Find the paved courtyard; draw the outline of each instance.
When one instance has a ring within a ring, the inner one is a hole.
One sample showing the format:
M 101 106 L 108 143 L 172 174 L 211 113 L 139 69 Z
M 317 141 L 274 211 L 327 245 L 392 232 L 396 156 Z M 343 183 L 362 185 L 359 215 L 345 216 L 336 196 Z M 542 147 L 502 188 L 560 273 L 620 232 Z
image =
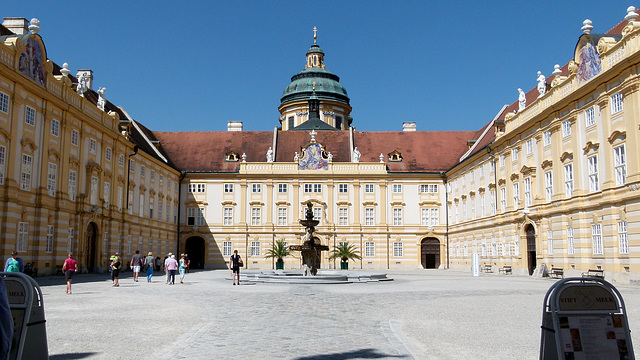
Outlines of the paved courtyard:
M 323 359 L 538 359 L 543 296 L 554 281 L 547 279 L 487 274 L 475 278 L 468 273 L 438 270 L 388 272 L 391 282 L 324 285 L 253 284 L 231 285 L 229 271 L 218 270 L 187 273 L 186 284 L 166 285 L 163 276 L 154 276 L 154 282 L 149 285 L 144 277 L 136 284 L 129 273 L 124 274 L 119 288 L 112 287 L 108 275 L 78 275 L 73 284 L 73 295 L 65 295 L 64 277 L 38 277 L 44 294 L 50 359 Z M 640 338 L 640 287 L 617 286 L 627 305 L 634 344 L 639 344 Z

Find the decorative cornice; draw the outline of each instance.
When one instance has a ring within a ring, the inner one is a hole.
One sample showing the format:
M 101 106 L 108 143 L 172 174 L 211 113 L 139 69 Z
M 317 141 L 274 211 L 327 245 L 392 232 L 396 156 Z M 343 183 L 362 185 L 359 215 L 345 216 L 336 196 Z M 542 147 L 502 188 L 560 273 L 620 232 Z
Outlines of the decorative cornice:
M 432 205 L 430 206 L 436 205 L 440 206 L 442 204 L 437 201 L 433 200 L 429 201 L 423 201 L 418 204 L 421 207 L 427 206 Z
M 0 128 L 0 135 L 1 135 L 8 141 L 12 140 L 11 139 L 10 133 L 7 132 L 4 128 Z
M 564 152 L 560 157 L 560 161 L 564 163 L 567 159 L 573 159 L 573 153 L 571 152 Z
M 489 190 L 494 189 L 496 188 L 496 184 L 492 183 L 491 183 L 487 186 Z
M 34 151 L 38 149 L 37 145 L 35 144 L 31 138 L 27 137 L 23 137 L 20 142 L 23 147 L 26 145 L 27 145 Z
M 470 191 L 469 193 L 469 197 L 474 197 L 476 193 L 474 191 Z
M 221 204 L 223 206 L 236 206 L 237 204 L 236 202 L 228 200 L 224 201 L 222 201 Z
M 58 161 L 60 159 L 60 155 L 58 151 L 57 150 L 53 148 L 49 148 L 48 151 L 48 156 L 49 156 L 53 155 Z
M 478 187 L 478 193 L 481 194 L 485 193 L 485 189 L 484 187 L 480 187 L 479 189 Z
M 518 180 L 519 179 L 519 175 L 520 174 L 514 173 L 510 176 L 510 180 L 513 182 Z
M 248 203 L 250 204 L 248 205 L 255 206 L 264 206 L 264 203 L 260 201 L 252 201 Z
M 346 201 L 341 201 L 336 203 L 337 206 L 351 206 L 352 204 L 350 202 Z
M 100 173 L 103 171 L 102 167 L 98 164 L 92 161 L 91 162 L 87 164 L 86 169 L 89 172 L 95 172 L 99 174 Z
M 542 169 L 545 169 L 552 166 L 553 162 L 550 160 L 544 160 L 541 165 Z
M 314 199 L 309 199 L 307 200 L 301 201 L 300 204 L 301 205 L 304 207 L 309 202 L 315 203 L 315 204 L 319 205 L 326 206 L 326 203 L 320 200 Z
M 524 165 L 523 166 L 520 170 L 520 172 L 524 175 L 529 175 L 533 176 L 536 174 L 536 170 L 538 170 L 534 167 L 531 167 Z
M 276 202 L 275 205 L 278 206 L 290 206 L 291 204 L 289 202 L 285 201 L 281 201 L 283 200 Z
M 498 185 L 501 186 L 506 184 L 506 179 L 502 178 L 498 180 Z
M 400 206 L 406 206 L 406 204 L 405 203 L 400 201 L 395 201 L 397 202 L 391 202 L 390 205 L 393 206 L 399 207 Z
M 626 131 L 620 131 L 616 130 L 611 133 L 611 134 L 607 139 L 610 144 L 614 144 L 613 143 L 617 138 L 621 138 L 621 140 L 625 140 L 626 138 Z
M 367 201 L 362 203 L 363 206 L 377 206 L 378 204 L 376 202 L 372 201 Z
M 597 151 L 599 147 L 599 143 L 592 143 L 590 140 L 585 146 L 583 149 L 584 153 L 586 154 L 590 152 L 591 150 L 596 151 Z

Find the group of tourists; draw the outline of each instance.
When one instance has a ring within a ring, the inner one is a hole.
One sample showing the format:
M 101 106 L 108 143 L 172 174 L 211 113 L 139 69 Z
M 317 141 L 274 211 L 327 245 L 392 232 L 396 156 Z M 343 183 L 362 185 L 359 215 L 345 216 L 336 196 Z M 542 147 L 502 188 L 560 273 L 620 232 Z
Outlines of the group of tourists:
M 154 257 L 151 251 L 145 258 L 137 249 L 129 264 L 133 272 L 133 278 L 134 282 L 139 282 L 139 274 L 141 271 L 146 272 L 147 282 L 151 284 L 154 269 L 159 271 L 160 263 L 160 257 Z M 180 283 L 183 283 L 185 275 L 189 270 L 190 261 L 187 254 L 181 254 L 179 261 L 174 254 L 170 253 L 166 256 L 162 266 L 165 271 L 166 283 L 171 285 L 175 284 L 175 279 L 176 271 L 178 271 L 180 279 Z M 123 267 L 123 262 L 118 252 L 111 256 L 109 267 L 111 271 L 112 283 L 114 287 L 119 287 L 119 282 L 118 276 Z

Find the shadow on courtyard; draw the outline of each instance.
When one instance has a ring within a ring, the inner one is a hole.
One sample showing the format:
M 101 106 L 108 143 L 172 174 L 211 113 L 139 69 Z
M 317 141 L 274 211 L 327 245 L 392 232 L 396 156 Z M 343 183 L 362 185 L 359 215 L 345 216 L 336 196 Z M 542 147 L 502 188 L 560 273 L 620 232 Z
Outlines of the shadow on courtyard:
M 300 357 L 296 358 L 296 360 L 337 360 L 360 359 L 369 359 L 392 358 L 406 358 L 409 356 L 401 355 L 393 355 L 385 354 L 381 353 L 374 349 L 363 349 L 347 352 L 341 353 L 337 353 L 318 355 L 312 355 Z
M 64 360 L 81 359 L 89 357 L 98 354 L 94 352 L 86 352 L 84 353 L 67 353 L 54 355 L 50 355 L 49 358 L 51 360 Z
M 76 274 L 72 280 L 72 284 L 110 281 L 111 277 L 110 273 L 107 272 L 103 273 Z M 50 275 L 33 278 L 41 287 L 60 285 L 66 284 L 65 276 L 60 275 Z M 119 281 L 133 281 L 133 272 L 129 271 L 119 273 Z M 161 271 L 153 273 L 152 281 L 164 281 L 165 277 L 165 273 Z M 141 272 L 139 276 L 139 282 L 146 282 L 146 273 Z M 191 270 L 190 273 L 186 273 L 187 279 L 190 274 L 198 272 L 206 271 L 208 270 Z M 178 274 L 176 274 L 176 279 L 178 278 Z

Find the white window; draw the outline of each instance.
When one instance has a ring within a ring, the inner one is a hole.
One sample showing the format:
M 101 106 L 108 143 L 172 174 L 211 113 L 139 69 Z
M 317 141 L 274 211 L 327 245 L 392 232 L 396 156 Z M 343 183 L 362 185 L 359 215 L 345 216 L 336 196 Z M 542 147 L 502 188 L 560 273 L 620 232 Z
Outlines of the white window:
M 252 193 L 261 193 L 261 184 L 252 184 Z
M 147 176 L 146 175 L 146 167 L 143 165 L 141 165 L 140 168 L 140 175 L 143 177 Z
M 304 192 L 307 193 L 321 193 L 322 191 L 322 185 L 320 184 L 304 184 Z
M 224 192 L 227 193 L 233 193 L 234 189 L 234 188 L 233 184 L 224 184 Z
M 32 157 L 29 155 L 23 154 L 22 159 L 21 176 L 20 189 L 22 190 L 31 191 L 31 184 L 32 162 Z
M 192 193 L 205 193 L 205 190 L 206 188 L 204 183 L 189 183 L 188 186 L 188 191 Z
M 525 207 L 530 207 L 532 204 L 531 184 L 531 179 L 532 178 L 528 177 L 524 179 L 524 189 L 525 203 Z
M 403 243 L 401 242 L 394 242 L 393 245 L 393 256 L 396 257 L 402 257 L 403 255 Z
M 514 183 L 513 186 L 513 193 L 514 209 L 518 209 L 519 197 L 519 183 Z
M 278 184 L 278 192 L 281 193 L 287 193 L 288 191 L 288 185 L 286 184 Z
M 91 138 L 89 140 L 89 152 L 92 154 L 96 154 L 97 147 L 97 143 L 95 139 Z
M 2 92 L 0 92 L 0 112 L 7 113 L 8 113 L 9 97 L 8 95 Z
M 144 208 L 145 202 L 145 196 L 144 194 L 140 194 L 139 197 L 139 216 L 143 218 L 144 214 L 145 206 Z
M 368 226 L 373 226 L 374 224 L 374 208 L 365 208 L 365 225 Z
M 163 185 L 163 179 L 164 179 L 163 175 L 159 174 L 159 186 L 162 187 Z
M 77 130 L 73 129 L 71 133 L 71 141 L 70 141 L 72 145 L 77 146 L 78 146 L 79 142 L 79 133 Z
M 567 230 L 567 238 L 568 254 L 570 255 L 574 255 L 575 251 L 574 242 L 574 232 L 573 227 L 568 227 Z
M 595 115 L 595 109 L 593 106 L 585 110 L 585 124 L 587 128 L 596 124 Z
M 348 191 L 348 184 L 339 184 L 338 187 L 338 192 L 341 193 L 347 193 Z
M 69 228 L 68 235 L 68 244 L 67 251 L 68 253 L 72 253 L 73 252 L 74 238 L 74 228 Z
M 129 171 L 135 173 L 135 161 L 132 159 L 130 159 L 129 162 Z
M 166 212 L 166 222 L 168 223 L 170 220 L 170 205 L 168 201 L 167 201 L 166 205 L 166 209 L 165 214 Z
M 437 193 L 438 191 L 438 185 L 434 184 L 423 184 L 421 185 L 420 186 L 420 193 Z
M 118 157 L 118 165 L 122 167 L 123 165 L 124 167 L 124 155 L 122 154 L 121 153 Z
M 430 219 L 429 215 L 430 213 L 428 208 L 422 208 L 421 211 L 421 225 L 424 226 L 429 226 L 430 224 Z
M 552 230 L 548 230 L 548 254 L 549 256 L 553 256 L 554 255 L 553 244 L 553 232 Z
M 320 221 L 319 225 L 321 225 L 322 217 L 322 209 L 318 207 L 314 207 L 313 210 L 314 221 L 315 220 Z
M 229 207 L 225 207 L 223 210 L 223 225 L 225 226 L 229 226 L 233 224 L 233 208 Z
M 25 123 L 29 125 L 34 126 L 35 124 L 35 117 L 36 113 L 35 109 L 29 106 L 26 106 L 25 117 Z
M 159 199 L 158 204 L 158 214 L 157 219 L 160 221 L 162 221 L 163 215 L 162 217 L 163 205 L 163 200 L 161 199 Z
M 154 218 L 154 198 L 150 196 L 149 201 L 149 218 L 152 219 Z
M 187 211 L 187 225 L 190 226 L 195 226 L 196 224 L 196 208 L 188 208 Z
M 402 224 L 403 219 L 402 216 L 402 208 L 394 208 L 393 211 L 393 225 L 396 226 L 401 226 Z
M 204 215 L 205 209 L 202 207 L 198 208 L 197 209 L 197 225 L 200 226 L 204 226 L 205 224 L 205 213 Z
M 45 251 L 48 252 L 52 252 L 53 246 L 54 230 L 54 226 L 52 225 L 48 225 L 47 227 L 46 242 L 46 246 Z
M 375 243 L 370 241 L 366 242 L 365 243 L 365 257 L 374 257 L 375 255 Z
M 489 166 L 490 172 L 494 172 L 495 170 L 495 160 L 489 162 Z
M 440 220 L 439 219 L 439 209 L 437 208 L 432 208 L 430 212 L 431 214 L 431 224 L 429 225 L 434 226 L 439 225 Z
M 258 241 L 252 241 L 251 244 L 251 256 L 260 256 L 260 242 Z
M 261 208 L 257 207 L 253 207 L 252 209 L 251 207 L 251 225 L 253 226 L 257 226 L 261 225 Z
M 77 174 L 75 170 L 70 170 L 69 173 L 69 178 L 68 189 L 69 197 L 70 201 L 75 201 L 76 195 Z
M 553 182 L 552 173 L 552 171 L 545 172 L 545 189 L 546 199 L 548 203 L 552 200 L 553 192 Z
M 481 215 L 479 216 L 484 217 L 485 215 L 485 206 L 486 194 L 484 193 L 482 193 L 480 197 L 480 201 Z
M 134 191 L 132 190 L 131 189 L 128 193 L 127 201 L 128 207 L 128 214 L 132 215 L 133 213 L 133 201 Z
M 119 212 L 122 212 L 123 208 L 123 194 L 124 190 L 123 187 L 119 186 L 117 189 L 117 207 Z
M 107 161 L 111 161 L 112 159 L 112 148 L 108 147 L 105 150 L 105 160 Z
M 4 183 L 5 164 L 6 154 L 6 150 L 5 146 L 0 146 L 0 185 L 3 185 Z
M 500 192 L 501 200 L 500 198 L 501 204 L 501 210 L 503 213 L 506 209 L 506 189 L 507 188 L 503 187 L 501 189 L 500 187 Z
M 517 148 L 513 148 L 515 149 L 512 149 L 512 162 L 514 162 L 514 163 L 518 161 L 518 156 L 519 150 Z
M 593 224 L 592 227 L 592 231 L 593 251 L 593 255 L 603 255 L 603 246 L 602 239 L 601 224 Z
M 527 155 L 529 155 L 533 153 L 533 141 L 532 139 L 528 139 L 526 142 L 526 149 Z
M 232 242 L 230 241 L 224 241 L 223 244 L 223 256 L 231 256 L 232 252 Z
M 28 223 L 26 222 L 19 222 L 18 225 L 18 234 L 16 247 L 16 251 L 21 252 L 26 252 L 28 247 Z
M 372 184 L 365 184 L 365 193 L 373 193 L 374 191 L 374 185 Z
M 573 179 L 573 169 L 572 164 L 568 164 L 564 166 L 565 182 L 565 194 L 568 199 L 572 196 L 572 192 L 574 188 Z
M 402 193 L 402 185 L 400 184 L 393 184 L 393 193 Z
M 48 163 L 47 185 L 47 188 L 49 196 L 55 197 L 56 193 L 57 173 L 57 164 L 53 163 Z
M 623 110 L 623 97 L 622 93 L 617 93 L 611 96 L 611 114 L 614 114 L 619 112 Z
M 339 208 L 339 218 L 338 225 L 344 226 L 348 225 L 348 208 Z
M 615 173 L 616 185 L 624 185 L 626 182 L 626 161 L 625 146 L 624 144 L 614 148 L 614 161 Z
M 491 215 L 495 215 L 496 213 L 496 206 L 497 206 L 495 197 L 496 195 L 496 194 L 495 190 L 491 190 L 490 193 L 490 199 Z
M 599 190 L 599 182 L 598 163 L 598 159 L 597 154 L 588 158 L 588 168 L 589 184 L 589 188 L 590 192 L 594 192 Z
M 619 254 L 624 255 L 628 255 L 629 253 L 629 247 L 627 235 L 627 222 L 625 221 L 619 221 L 618 224 L 618 228 L 619 250 Z
M 104 208 L 105 207 L 107 210 L 110 206 L 110 195 L 111 197 L 110 190 L 110 184 L 109 182 L 105 182 L 103 186 Z
M 98 184 L 99 180 L 98 177 L 93 176 L 91 177 L 90 190 L 90 204 L 93 205 L 97 205 L 98 203 Z
M 546 146 L 544 147 L 551 145 L 551 131 L 544 131 L 543 134 L 543 146 Z
M 278 215 L 277 224 L 280 226 L 286 226 L 288 222 L 287 209 L 286 207 L 279 207 L 278 210 Z
M 566 120 L 562 122 L 562 137 L 565 138 L 571 135 L 571 122 L 570 120 Z
M 500 155 L 499 160 L 499 164 L 500 168 L 503 168 L 505 165 L 505 157 L 506 159 L 505 155 Z
M 150 180 L 153 181 L 155 180 L 155 171 L 153 170 L 151 170 L 150 175 Z
M 58 120 L 54 119 L 51 120 L 51 125 L 50 132 L 52 136 L 58 137 L 59 135 L 59 131 L 60 123 Z

